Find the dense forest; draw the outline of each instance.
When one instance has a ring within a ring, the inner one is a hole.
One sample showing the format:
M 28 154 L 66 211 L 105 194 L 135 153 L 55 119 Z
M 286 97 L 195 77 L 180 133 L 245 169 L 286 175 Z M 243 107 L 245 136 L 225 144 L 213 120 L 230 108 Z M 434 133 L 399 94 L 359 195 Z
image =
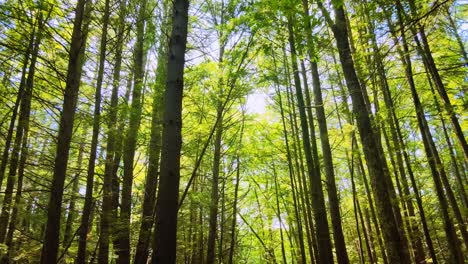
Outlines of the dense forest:
M 241 263 L 382 264 L 436 263 L 468 264 L 468 52 L 468 2 L 464 0 L 125 0 L 0 0 L 0 264 L 12 263 L 187 264 Z

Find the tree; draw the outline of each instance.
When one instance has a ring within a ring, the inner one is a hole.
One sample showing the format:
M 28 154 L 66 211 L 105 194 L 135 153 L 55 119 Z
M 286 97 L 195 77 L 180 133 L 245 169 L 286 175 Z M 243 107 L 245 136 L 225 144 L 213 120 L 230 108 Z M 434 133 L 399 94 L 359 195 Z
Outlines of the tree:
M 58 134 L 53 177 L 50 194 L 47 217 L 47 223 L 45 233 L 44 243 L 41 256 L 41 263 L 45 264 L 55 262 L 57 258 L 59 241 L 61 210 L 63 193 L 69 155 L 69 150 L 73 129 L 74 119 L 83 63 L 86 39 L 87 39 L 87 29 L 84 23 L 86 0 L 77 1 L 70 48 L 66 84 Z
M 160 178 L 160 185 L 158 192 L 156 207 L 155 246 L 153 259 L 153 263 L 175 263 L 176 259 L 177 213 L 178 209 L 178 198 L 180 174 L 181 127 L 182 123 L 181 115 L 182 111 L 182 106 L 183 82 L 186 45 L 187 39 L 188 13 L 189 1 L 185 0 L 177 0 L 173 2 L 172 25 L 171 36 L 169 41 L 166 88 L 164 99 L 164 106 L 161 159 Z

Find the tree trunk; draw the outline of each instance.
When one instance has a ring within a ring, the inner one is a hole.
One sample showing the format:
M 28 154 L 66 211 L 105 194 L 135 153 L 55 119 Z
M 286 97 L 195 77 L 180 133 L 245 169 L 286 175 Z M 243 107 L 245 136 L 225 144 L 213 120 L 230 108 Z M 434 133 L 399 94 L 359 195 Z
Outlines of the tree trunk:
M 78 172 L 74 176 L 72 180 L 72 190 L 70 200 L 68 207 L 68 211 L 65 228 L 63 243 L 63 247 L 65 247 L 71 243 L 73 238 L 72 235 L 73 223 L 75 220 L 76 214 L 75 209 L 76 211 L 76 199 L 75 195 L 79 195 L 78 190 L 79 192 L 79 184 L 81 173 L 83 156 L 84 148 L 84 143 L 82 142 L 79 147 L 78 153 L 77 164 L 77 168 Z M 83 139 L 86 138 L 86 134 Z
M 332 247 L 328 224 L 324 198 L 323 195 L 322 184 L 320 176 L 314 169 L 314 162 L 312 156 L 312 152 L 310 144 L 310 137 L 308 129 L 305 107 L 298 71 L 295 44 L 292 21 L 291 17 L 288 17 L 288 21 L 289 43 L 291 52 L 292 66 L 298 106 L 301 124 L 304 153 L 306 158 L 307 169 L 310 180 L 312 197 L 312 207 L 316 224 L 316 229 L 318 248 L 319 263 L 333 263 Z
M 333 159 L 330 146 L 325 112 L 323 103 L 320 80 L 317 63 L 315 59 L 314 46 L 312 35 L 312 28 L 310 20 L 306 20 L 306 29 L 308 48 L 312 74 L 314 99 L 315 106 L 320 135 L 323 157 L 323 161 L 325 169 L 325 173 L 327 180 L 327 186 L 333 232 L 338 264 L 345 264 L 349 263 L 341 222 L 341 218 L 338 194 L 335 181 L 335 175 L 333 165 Z M 302 0 L 305 17 L 309 17 L 308 0 Z M 318 159 L 315 163 L 319 163 Z
M 109 117 L 107 121 L 108 135 L 106 145 L 106 154 L 104 174 L 103 185 L 103 191 L 102 210 L 100 222 L 98 263 L 103 264 L 107 264 L 109 256 L 109 240 L 111 233 L 112 223 L 115 218 L 116 198 L 118 195 L 118 188 L 115 188 L 117 181 L 115 175 L 119 165 L 115 160 L 118 145 L 118 134 L 120 130 L 116 129 L 119 127 L 117 119 L 118 111 L 118 93 L 120 85 L 120 74 L 122 59 L 122 52 L 123 48 L 126 10 L 126 0 L 121 0 L 119 10 L 119 20 L 115 52 L 115 62 L 113 72 L 113 79 L 110 105 L 109 112 Z M 80 243 L 78 251 L 77 264 L 82 264 L 86 262 L 86 242 L 85 237 L 80 237 Z
M 386 164 L 378 144 L 378 141 L 371 123 L 370 114 L 367 110 L 363 95 L 362 88 L 357 77 L 350 49 L 343 6 L 339 6 L 334 2 L 335 23 L 331 20 L 330 15 L 319 1 L 319 6 L 326 17 L 328 22 L 331 27 L 335 37 L 345 78 L 353 104 L 353 111 L 356 116 L 357 125 L 359 132 L 373 188 L 373 192 L 377 207 L 385 243 L 389 259 L 392 264 L 405 263 L 410 263 L 410 260 L 405 252 L 407 252 L 396 221 L 394 215 L 391 197 L 389 192 L 388 179 L 389 176 Z
M 136 39 L 134 53 L 134 87 L 132 93 L 132 101 L 129 116 L 129 124 L 125 134 L 123 145 L 123 163 L 124 165 L 123 172 L 121 202 L 121 207 L 118 228 L 116 235 L 117 244 L 116 245 L 116 252 L 119 264 L 130 264 L 130 225 L 132 193 L 132 189 L 134 174 L 134 161 L 142 110 L 142 92 L 144 88 L 144 64 L 146 53 L 144 48 L 145 24 L 147 14 L 146 9 L 147 1 L 144 0 L 139 3 L 138 16 L 136 23 Z
M 63 105 L 60 120 L 56 153 L 55 157 L 53 177 L 47 215 L 47 222 L 43 247 L 41 257 L 41 264 L 48 264 L 56 262 L 58 251 L 62 200 L 63 196 L 63 189 L 66 175 L 69 152 L 73 129 L 74 119 L 83 63 L 87 34 L 86 26 L 83 30 L 83 22 L 87 0 L 78 0 L 76 7 L 69 57 Z
M 142 221 L 140 227 L 139 237 L 134 260 L 134 264 L 146 263 L 149 253 L 151 231 L 154 220 L 154 211 L 156 199 L 156 191 L 158 182 L 160 161 L 161 145 L 161 125 L 163 106 L 163 100 L 162 95 L 164 92 L 164 84 L 166 80 L 167 72 L 166 73 L 167 43 L 167 38 L 163 32 L 160 36 L 161 41 L 159 45 L 158 56 L 158 63 L 156 73 L 157 74 L 153 92 L 152 117 L 150 141 L 149 146 L 148 169 L 145 182 L 145 187 L 142 214 Z M 169 17 L 164 12 L 163 20 L 167 21 Z M 165 12 L 167 8 L 163 7 Z M 167 24 L 163 28 L 167 28 Z
M 157 218 L 155 229 L 155 253 L 153 259 L 153 263 L 166 263 L 170 264 L 176 262 L 176 251 L 178 199 L 180 174 L 181 129 L 182 125 L 181 113 L 182 111 L 182 98 L 184 83 L 184 60 L 187 40 L 188 14 L 189 0 L 173 0 L 172 30 L 169 44 L 169 48 L 165 97 L 163 122 L 161 166 L 160 173 L 160 186 L 158 190 L 158 197 L 156 211 Z
M 207 255 L 206 264 L 213 264 L 215 261 L 215 248 L 217 233 L 218 225 L 217 221 L 218 215 L 219 190 L 218 190 L 221 153 L 221 144 L 223 129 L 223 125 L 222 121 L 223 117 L 222 106 L 219 102 L 217 113 L 219 120 L 214 141 L 214 152 L 212 173 L 211 192 L 210 212 L 209 217 L 209 229 L 207 247 Z
M 403 63 L 405 68 L 405 72 L 411 92 L 416 111 L 418 124 L 423 141 L 426 154 L 431 170 L 436 192 L 441 208 L 444 224 L 444 228 L 449 246 L 450 256 L 450 263 L 463 263 L 463 257 L 451 218 L 448 212 L 448 205 L 443 188 L 438 168 L 442 169 L 441 166 L 437 151 L 424 115 L 424 111 L 419 98 L 414 82 L 411 62 L 408 45 L 406 41 L 405 30 L 402 14 L 402 9 L 400 5 L 397 5 L 398 9 L 398 16 L 403 48 Z
M 93 202 L 93 192 L 95 168 L 98 142 L 100 127 L 101 103 L 101 94 L 107 48 L 107 34 L 110 12 L 110 0 L 105 0 L 104 14 L 102 20 L 102 31 L 99 55 L 99 61 L 96 84 L 93 120 L 92 136 L 91 143 L 90 156 L 88 162 L 86 182 L 86 189 L 85 198 L 80 227 L 78 232 L 79 238 L 79 247 L 78 252 L 80 252 L 78 259 L 77 264 L 84 264 L 85 262 L 86 242 L 90 224 L 90 219 Z

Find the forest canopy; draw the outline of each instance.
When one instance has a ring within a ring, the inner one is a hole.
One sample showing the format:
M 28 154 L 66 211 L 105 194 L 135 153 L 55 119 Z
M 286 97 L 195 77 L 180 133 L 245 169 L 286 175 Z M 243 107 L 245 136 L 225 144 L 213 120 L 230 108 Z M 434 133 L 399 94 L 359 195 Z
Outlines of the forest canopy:
M 465 264 L 468 260 L 468 52 L 468 6 L 466 0 L 300 0 L 0 0 L 0 264 L 15 263 L 190 264 L 239 263 L 386 264 L 433 263 Z

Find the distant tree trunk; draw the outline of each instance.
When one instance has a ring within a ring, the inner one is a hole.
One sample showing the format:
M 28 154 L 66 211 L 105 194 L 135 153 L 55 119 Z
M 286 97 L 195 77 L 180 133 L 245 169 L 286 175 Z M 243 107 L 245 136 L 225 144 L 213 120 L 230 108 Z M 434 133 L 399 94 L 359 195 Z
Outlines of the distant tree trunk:
M 334 4 L 335 22 L 333 22 L 328 12 L 319 1 L 319 6 L 326 17 L 327 21 L 335 36 L 343 71 L 345 78 L 353 104 L 353 111 L 356 116 L 357 125 L 359 132 L 369 172 L 372 180 L 373 192 L 377 205 L 378 213 L 389 259 L 392 264 L 405 263 L 410 263 L 410 259 L 405 252 L 407 252 L 396 221 L 394 215 L 391 197 L 389 191 L 388 181 L 389 173 L 383 155 L 371 123 L 370 114 L 367 110 L 363 95 L 362 88 L 358 79 L 355 68 L 350 49 L 346 25 L 344 9 L 342 5 Z
M 310 137 L 308 129 L 305 107 L 298 71 L 294 35 L 291 17 L 288 17 L 288 23 L 289 43 L 291 52 L 292 66 L 298 106 L 301 124 L 303 145 L 306 161 L 308 174 L 312 188 L 312 207 L 316 224 L 316 229 L 318 248 L 319 263 L 333 263 L 332 246 L 329 231 L 325 204 L 320 176 L 314 169 L 314 162 L 312 156 L 312 152 L 310 144 Z
M 76 211 L 76 200 L 75 195 L 79 195 L 78 190 L 79 192 L 79 184 L 81 173 L 83 157 L 84 147 L 85 144 L 82 141 L 79 146 L 78 152 L 77 165 L 77 172 L 72 180 L 72 188 L 70 201 L 68 207 L 68 211 L 65 228 L 64 235 L 63 243 L 63 247 L 66 247 L 70 243 L 73 238 L 72 235 L 73 223 L 75 220 L 76 214 L 75 209 Z
M 289 143 L 288 132 L 286 126 L 286 120 L 284 112 L 282 99 L 280 90 L 277 84 L 275 86 L 276 93 L 279 99 L 279 106 L 281 117 L 282 122 L 283 134 L 285 141 L 286 151 L 288 163 L 288 169 L 293 199 L 294 215 L 297 221 L 299 238 L 299 242 L 301 257 L 301 261 L 305 263 L 306 262 L 305 249 L 303 237 L 303 233 L 302 226 L 299 213 L 298 208 L 297 196 L 294 184 L 294 175 L 293 166 Z
M 86 259 L 86 244 L 89 230 L 93 202 L 93 192 L 95 168 L 98 142 L 100 127 L 101 103 L 101 92 L 102 88 L 107 47 L 107 35 L 110 12 L 110 0 L 105 0 L 104 14 L 102 20 L 102 30 L 99 57 L 99 63 L 97 73 L 94 108 L 93 119 L 93 123 L 91 143 L 90 156 L 88 162 L 86 182 L 86 191 L 80 226 L 78 232 L 79 239 L 78 252 L 81 252 L 77 260 L 77 264 L 84 264 Z
M 219 120 L 214 141 L 214 150 L 212 174 L 211 191 L 210 213 L 209 216 L 209 231 L 207 245 L 207 253 L 206 264 L 213 264 L 215 261 L 215 246 L 218 226 L 217 221 L 218 217 L 219 187 L 218 189 L 219 176 L 221 153 L 221 144 L 223 129 L 222 119 L 223 113 L 220 103 L 217 110 L 217 113 Z
M 464 60 L 465 65 L 467 65 L 468 67 L 468 55 L 463 41 L 459 33 L 458 32 L 458 27 L 453 19 L 452 15 L 450 12 L 449 8 L 448 6 L 445 10 L 446 13 L 446 17 L 449 23 L 450 30 L 453 32 L 453 36 L 454 36 L 460 49 L 460 53 L 462 56 Z
M 134 69 L 134 87 L 132 93 L 132 101 L 129 114 L 129 124 L 125 134 L 123 145 L 123 163 L 124 165 L 123 172 L 121 202 L 121 207 L 118 228 L 116 235 L 117 244 L 116 245 L 116 252 L 119 264 L 130 264 L 130 225 L 132 193 L 132 189 L 134 174 L 134 161 L 142 110 L 142 92 L 144 88 L 144 84 L 145 52 L 144 48 L 145 24 L 147 13 L 146 9 L 147 1 L 144 0 L 139 3 L 138 12 L 138 17 L 136 23 L 136 39 L 134 53 L 135 60 L 133 65 Z
M 436 149 L 424 114 L 424 110 L 420 101 L 419 96 L 416 90 L 415 83 L 413 77 L 412 66 L 408 45 L 406 41 L 405 30 L 402 13 L 403 11 L 400 5 L 397 5 L 398 11 L 398 18 L 402 42 L 404 58 L 402 58 L 405 69 L 405 73 L 411 92 L 416 111 L 418 124 L 423 141 L 426 154 L 431 170 L 436 192 L 441 208 L 444 224 L 444 228 L 449 246 L 450 256 L 450 263 L 463 263 L 463 256 L 455 230 L 450 216 L 448 212 L 448 205 L 443 188 L 439 169 L 443 170 L 442 165 Z
M 109 256 L 109 240 L 111 233 L 112 223 L 115 218 L 115 198 L 118 194 L 115 188 L 116 181 L 114 176 L 118 168 L 118 163 L 115 162 L 115 158 L 118 144 L 118 134 L 120 131 L 116 128 L 119 127 L 117 120 L 118 110 L 118 93 L 120 86 L 120 77 L 122 58 L 122 52 L 123 48 L 126 10 L 126 0 L 120 1 L 119 20 L 115 52 L 115 62 L 113 72 L 113 79 L 109 115 L 107 122 L 108 134 L 106 145 L 106 154 L 104 174 L 103 185 L 103 195 L 101 219 L 100 219 L 98 263 L 103 264 L 107 264 Z M 77 264 L 84 264 L 86 261 L 86 242 L 85 237 L 80 237 L 80 245 L 78 251 Z
M 279 199 L 278 180 L 277 174 L 275 169 L 275 165 L 273 162 L 273 172 L 274 176 L 275 192 L 276 204 L 277 216 L 279 221 L 280 227 L 279 226 L 280 231 L 281 247 L 281 252 L 282 256 L 283 264 L 287 264 L 286 254 L 284 241 L 283 230 L 283 222 L 280 209 Z M 229 263 L 232 264 L 232 262 Z
M 87 34 L 87 29 L 83 29 L 83 22 L 87 0 L 77 0 L 72 36 L 71 45 L 69 51 L 69 58 L 66 81 L 64 98 L 62 112 L 61 112 L 55 161 L 50 197 L 48 205 L 47 220 L 44 243 L 41 256 L 41 264 L 48 264 L 56 262 L 58 251 L 62 200 L 63 196 L 63 189 L 66 176 L 67 166 L 69 155 L 69 149 L 72 136 L 74 119 L 83 63 Z
M 34 45 L 32 51 L 28 74 L 24 87 L 24 91 L 20 100 L 20 111 L 18 121 L 16 128 L 16 134 L 11 155 L 9 169 L 1 213 L 0 216 L 0 243 L 4 243 L 6 238 L 12 202 L 14 188 L 17 181 L 17 173 L 20 155 L 22 148 L 23 137 L 29 133 L 25 130 L 29 128 L 32 95 L 34 86 L 34 77 L 39 49 L 42 36 L 43 22 L 42 14 L 38 16 L 38 27 L 37 32 L 33 31 Z
M 7 135 L 5 139 L 4 145 L 4 149 L 2 155 L 2 159 L 0 165 L 0 189 L 1 189 L 3 182 L 6 169 L 8 162 L 10 151 L 11 146 L 11 142 L 13 138 L 14 129 L 19 107 L 20 107 L 21 101 L 24 96 L 24 92 L 27 76 L 27 72 L 30 56 L 33 50 L 35 41 L 35 27 L 33 27 L 32 31 L 29 37 L 29 43 L 24 55 L 21 77 L 18 90 L 16 99 L 13 107 L 8 130 Z
M 313 84 L 314 101 L 319 129 L 326 177 L 327 179 L 327 186 L 333 232 L 338 264 L 344 264 L 349 263 L 341 222 L 341 218 L 338 194 L 335 181 L 335 175 L 333 165 L 333 159 L 330 146 L 325 112 L 323 103 L 320 80 L 316 59 L 315 49 L 312 37 L 312 27 L 309 19 L 306 19 L 306 35 L 311 68 Z M 308 0 L 303 0 L 302 3 L 305 16 L 309 17 Z M 319 163 L 318 159 L 315 163 Z
M 169 45 L 166 88 L 165 92 L 162 143 L 161 167 L 160 172 L 160 186 L 158 190 L 156 213 L 157 217 L 155 231 L 155 253 L 153 259 L 153 263 L 164 263 L 171 264 L 176 262 L 176 249 L 178 200 L 180 173 L 181 128 L 182 124 L 181 114 L 182 110 L 182 98 L 184 83 L 184 67 L 187 38 L 188 18 L 188 14 L 189 0 L 173 0 L 172 30 Z
M 364 264 L 364 256 L 362 239 L 360 231 L 358 212 L 360 209 L 359 201 L 357 197 L 356 187 L 354 177 L 354 160 L 348 161 L 349 162 L 348 167 L 350 172 L 351 182 L 352 191 L 354 216 L 356 224 L 356 231 L 358 236 L 359 254 L 360 262 Z M 351 153 L 353 153 L 354 147 L 354 143 L 351 148 Z
M 217 124 L 214 141 L 214 148 L 212 170 L 211 192 L 211 196 L 209 220 L 209 229 L 207 245 L 207 251 L 206 264 L 212 264 L 216 261 L 215 252 L 217 235 L 218 225 L 217 218 L 218 220 L 219 194 L 219 186 L 220 169 L 221 153 L 223 130 L 223 116 L 224 106 L 221 100 L 223 92 L 223 80 L 221 76 L 218 83 L 220 91 L 217 101 L 217 118 L 216 116 Z M 223 64 L 225 43 L 220 40 L 219 42 L 220 46 L 219 53 L 219 64 Z M 221 23 L 223 23 L 224 17 L 222 13 L 221 18 Z
M 433 58 L 431 48 L 430 48 L 424 28 L 418 22 L 410 24 L 410 29 L 414 36 L 415 41 L 417 49 L 421 56 L 423 61 L 429 72 L 434 82 L 436 88 L 442 100 L 445 110 L 449 117 L 453 127 L 455 135 L 456 135 L 464 153 L 466 159 L 468 162 L 468 144 L 466 140 L 451 102 L 444 85 L 438 69 Z M 411 13 L 415 18 L 417 15 L 417 8 L 414 0 L 408 0 L 409 5 Z M 401 5 L 399 0 L 398 0 L 398 4 Z M 419 32 L 420 42 L 418 36 Z
M 236 174 L 234 190 L 234 202 L 232 210 L 233 214 L 231 224 L 231 231 L 230 242 L 229 253 L 228 264 L 233 264 L 234 257 L 236 246 L 236 236 L 237 238 L 236 231 L 237 220 L 238 200 L 238 196 L 240 181 L 240 164 L 241 166 L 239 155 L 239 153 L 236 157 Z M 241 145 L 243 133 L 243 123 L 240 135 L 239 145 Z
M 135 264 L 144 263 L 148 260 L 151 232 L 154 220 L 154 211 L 156 199 L 156 192 L 159 175 L 159 170 L 160 164 L 159 162 L 161 150 L 161 122 L 162 118 L 164 85 L 167 74 L 166 70 L 167 58 L 167 38 L 165 34 L 165 30 L 168 26 L 165 26 L 160 36 L 160 40 L 158 51 L 158 63 L 156 73 L 156 79 L 153 90 L 152 119 L 150 141 L 149 146 L 148 169 L 145 182 L 145 188 L 142 213 L 142 221 L 140 227 L 139 237 L 134 260 Z M 163 20 L 167 21 L 168 19 L 166 7 L 164 7 L 165 16 Z

